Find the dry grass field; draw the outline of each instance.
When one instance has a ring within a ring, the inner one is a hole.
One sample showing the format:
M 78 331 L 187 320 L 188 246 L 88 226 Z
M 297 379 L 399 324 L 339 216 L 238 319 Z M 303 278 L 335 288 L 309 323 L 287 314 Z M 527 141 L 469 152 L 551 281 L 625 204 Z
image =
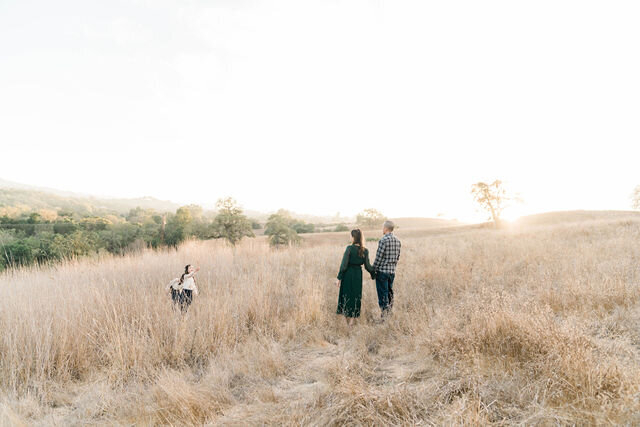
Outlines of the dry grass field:
M 272 251 L 261 237 L 244 241 L 235 250 L 219 242 L 190 242 L 175 252 L 147 252 L 126 257 L 83 260 L 62 265 L 6 272 L 0 278 L 0 425 L 141 425 L 162 424 L 185 425 L 304 425 L 581 424 L 640 424 L 640 216 L 625 215 L 584 217 L 579 221 L 556 223 L 548 218 L 499 231 L 477 226 L 422 230 L 399 229 L 404 248 L 395 287 L 397 297 L 394 317 L 380 325 L 374 282 L 364 281 L 364 314 L 352 331 L 335 314 L 337 291 L 333 283 L 349 233 L 330 233 L 307 237 L 300 247 Z M 200 266 L 199 286 L 201 293 L 186 316 L 174 312 L 163 288 L 167 282 L 180 273 L 186 262 Z

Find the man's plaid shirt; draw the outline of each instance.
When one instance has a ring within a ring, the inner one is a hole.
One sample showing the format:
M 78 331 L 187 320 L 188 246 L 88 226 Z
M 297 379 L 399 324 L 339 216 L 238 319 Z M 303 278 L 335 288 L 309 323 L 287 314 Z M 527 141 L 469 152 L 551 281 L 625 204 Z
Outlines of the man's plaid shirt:
M 378 247 L 375 260 L 373 264 L 373 269 L 377 272 L 392 274 L 395 274 L 396 266 L 400 256 L 401 246 L 401 241 L 392 234 L 394 233 L 388 233 L 382 237 L 378 243 Z

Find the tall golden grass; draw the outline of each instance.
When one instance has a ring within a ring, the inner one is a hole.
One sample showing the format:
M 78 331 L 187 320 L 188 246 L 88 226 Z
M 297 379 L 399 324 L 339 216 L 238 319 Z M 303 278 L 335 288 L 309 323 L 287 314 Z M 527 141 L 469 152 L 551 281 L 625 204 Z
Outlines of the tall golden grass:
M 364 281 L 363 315 L 352 331 L 334 314 L 338 294 L 333 282 L 349 233 L 311 236 L 301 246 L 273 251 L 262 238 L 247 240 L 234 249 L 219 242 L 189 242 L 177 251 L 147 252 L 132 256 L 73 261 L 61 265 L 11 271 L 0 275 L 0 424 L 237 424 L 510 424 L 515 423 L 640 424 L 640 219 L 617 217 L 613 220 L 495 230 L 471 228 L 421 231 L 400 230 L 403 252 L 395 286 L 397 297 L 394 316 L 384 323 L 375 322 L 379 316 L 374 282 Z M 199 295 L 186 316 L 174 311 L 163 288 L 188 262 L 200 266 Z

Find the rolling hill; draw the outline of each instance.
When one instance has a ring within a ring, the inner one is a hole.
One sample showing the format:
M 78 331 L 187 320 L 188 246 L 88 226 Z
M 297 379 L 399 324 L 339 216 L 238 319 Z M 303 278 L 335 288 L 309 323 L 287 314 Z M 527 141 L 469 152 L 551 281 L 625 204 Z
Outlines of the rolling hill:
M 169 201 L 165 201 L 149 197 L 126 199 L 110 199 L 76 195 L 63 195 L 45 191 L 21 188 L 3 187 L 0 182 L 0 207 L 13 207 L 23 211 L 46 209 L 55 210 L 69 210 L 83 214 L 93 215 L 107 213 L 125 214 L 131 209 L 136 207 L 149 208 L 161 212 L 173 212 L 181 205 Z

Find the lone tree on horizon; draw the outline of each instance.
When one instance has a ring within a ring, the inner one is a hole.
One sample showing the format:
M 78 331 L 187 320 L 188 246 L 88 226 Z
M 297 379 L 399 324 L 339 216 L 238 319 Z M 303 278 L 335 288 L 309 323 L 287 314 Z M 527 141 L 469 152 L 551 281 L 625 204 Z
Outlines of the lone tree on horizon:
M 490 217 L 496 226 L 500 226 L 500 220 L 502 213 L 506 207 L 506 203 L 510 200 L 501 180 L 496 180 L 489 184 L 483 182 L 473 183 L 471 192 L 475 200 L 481 207 L 483 209 L 490 213 Z
M 631 196 L 632 205 L 632 209 L 636 210 L 640 209 L 640 185 L 636 186 Z
M 212 224 L 212 237 L 225 239 L 234 246 L 244 237 L 255 237 L 252 230 L 251 221 L 244 215 L 242 210 L 233 198 L 227 197 L 217 201 L 216 206 L 218 213 Z
M 372 208 L 368 208 L 362 212 L 357 215 L 356 220 L 358 225 L 369 229 L 381 226 L 387 218 L 383 214 L 377 210 Z
M 270 216 L 265 226 L 264 234 L 269 236 L 269 242 L 271 246 L 276 247 L 286 246 L 297 243 L 301 240 L 295 229 L 291 226 L 294 222 L 289 213 L 285 210 L 281 209 L 276 213 Z

